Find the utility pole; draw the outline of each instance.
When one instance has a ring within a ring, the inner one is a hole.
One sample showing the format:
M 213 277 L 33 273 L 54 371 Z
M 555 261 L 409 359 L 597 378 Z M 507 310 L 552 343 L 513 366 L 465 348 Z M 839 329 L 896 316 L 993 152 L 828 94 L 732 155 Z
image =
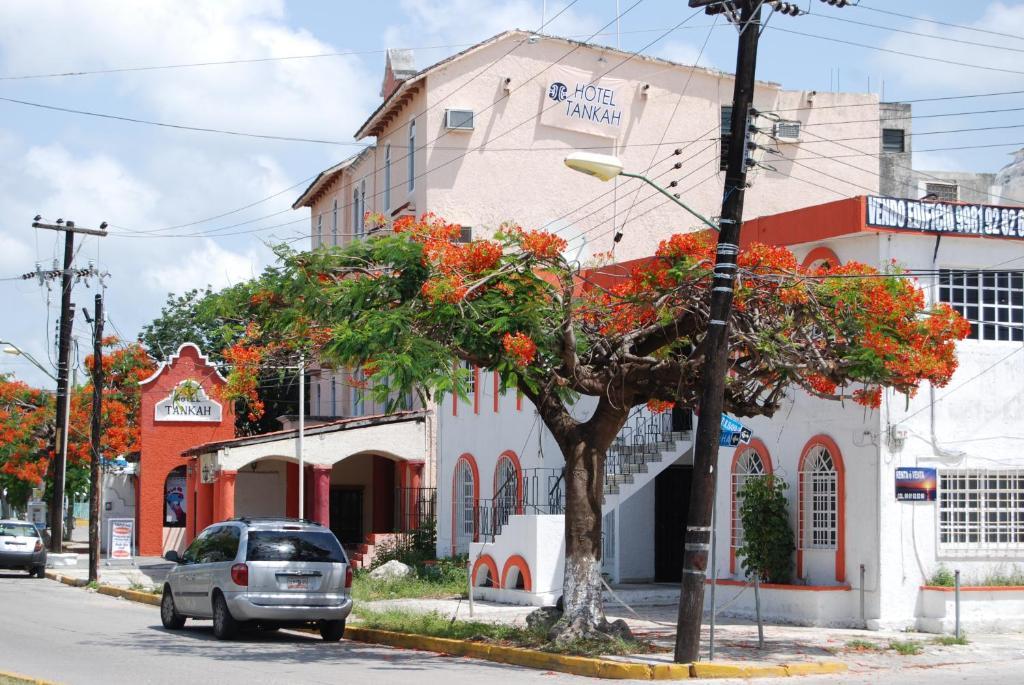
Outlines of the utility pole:
M 61 313 L 58 349 L 58 365 L 55 445 L 54 480 L 53 496 L 50 510 L 51 530 L 50 550 L 59 554 L 62 550 L 64 523 L 64 498 L 70 401 L 69 365 L 74 309 L 71 299 L 71 293 L 75 275 L 72 269 L 74 254 L 74 233 L 105 236 L 106 221 L 97 229 L 78 228 L 73 221 L 58 220 L 53 224 L 43 222 L 38 214 L 32 224 L 33 228 L 61 231 L 65 233 L 64 259 L 61 277 Z
M 680 664 L 698 661 L 705 584 L 710 553 L 716 472 L 729 350 L 728 327 L 734 295 L 747 170 L 751 162 L 747 153 L 754 148 L 748 136 L 755 131 L 752 114 L 758 44 L 762 26 L 762 8 L 766 5 L 775 13 L 791 16 L 806 14 L 796 3 L 779 0 L 689 0 L 689 7 L 704 7 L 707 14 L 724 13 L 737 27 L 739 34 L 728 156 L 712 289 L 708 330 L 704 344 L 707 350 L 702 368 L 703 380 L 694 450 L 693 474 L 685 535 L 681 588 L 674 659 Z M 821 0 L 840 9 L 848 5 L 848 0 Z
M 100 527 L 101 467 L 102 396 L 104 383 L 104 373 L 102 361 L 102 345 L 104 322 L 103 299 L 101 292 L 95 295 L 95 317 L 93 325 L 93 366 L 92 379 L 93 387 L 91 439 L 90 485 L 89 536 L 89 582 L 98 581 L 98 568 L 100 556 Z
M 721 422 L 724 400 L 725 377 L 728 366 L 728 323 L 732 309 L 747 168 L 747 144 L 755 80 L 756 58 L 763 1 L 743 0 L 727 4 L 739 10 L 739 44 L 735 76 L 730 140 L 711 297 L 709 324 L 704 344 L 707 350 L 702 369 L 703 382 L 695 441 L 693 473 L 685 536 L 680 599 L 674 658 L 677 663 L 690 663 L 698 661 L 706 575 L 709 560 L 713 504 Z M 711 3 L 690 0 L 690 6 L 697 7 Z M 708 11 L 720 11 L 721 2 L 715 7 L 707 7 Z

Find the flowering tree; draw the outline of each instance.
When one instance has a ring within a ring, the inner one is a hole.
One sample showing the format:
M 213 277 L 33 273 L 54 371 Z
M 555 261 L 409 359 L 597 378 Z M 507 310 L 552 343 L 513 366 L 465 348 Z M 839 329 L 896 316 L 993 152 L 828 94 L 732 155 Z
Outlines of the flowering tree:
M 396 389 L 422 388 L 433 392 L 464 392 L 459 360 L 498 371 L 504 389 L 515 388 L 533 402 L 564 456 L 566 485 L 564 613 L 550 636 L 559 641 L 608 633 L 600 593 L 601 527 L 605 453 L 633 407 L 644 404 L 661 411 L 677 403 L 694 408 L 700 393 L 715 245 L 707 234 L 679 234 L 661 243 L 651 259 L 579 271 L 562 256 L 566 242 L 554 235 L 506 224 L 491 239 L 459 244 L 460 227 L 429 215 L 419 219 L 405 218 L 345 247 L 298 253 L 280 247 L 281 265 L 256 297 L 260 339 L 274 338 L 277 348 L 302 345 L 339 366 L 361 366 L 371 376 L 388 380 L 374 389 L 381 400 Z M 923 295 L 910 280 L 854 263 L 807 274 L 787 249 L 755 245 L 740 256 L 735 311 L 730 322 L 731 365 L 725 392 L 725 409 L 742 417 L 775 413 L 787 388 L 794 384 L 815 395 L 879 406 L 883 386 L 913 395 L 921 381 L 946 384 L 955 368 L 954 342 L 968 334 L 967 322 L 944 304 L 925 312 Z M 249 350 L 234 385 L 243 396 L 259 362 L 261 350 Z M 595 407 L 588 419 L 574 418 L 569 409 L 582 396 L 589 396 Z
M 23 507 L 32 488 L 42 482 L 51 483 L 53 474 L 48 472 L 53 456 L 53 439 L 55 431 L 55 405 L 52 394 L 28 386 L 22 382 L 5 377 L 0 379 L 0 485 L 7 488 L 13 503 Z M 103 340 L 108 350 L 103 359 L 104 376 L 101 454 L 108 459 L 138 449 L 138 417 L 140 397 L 139 381 L 151 374 L 155 367 L 152 361 L 138 344 L 119 346 L 116 337 Z M 66 479 L 68 493 L 84 492 L 88 483 L 91 454 L 92 380 L 72 390 L 71 398 Z M 89 355 L 84 366 L 92 373 L 92 359 Z

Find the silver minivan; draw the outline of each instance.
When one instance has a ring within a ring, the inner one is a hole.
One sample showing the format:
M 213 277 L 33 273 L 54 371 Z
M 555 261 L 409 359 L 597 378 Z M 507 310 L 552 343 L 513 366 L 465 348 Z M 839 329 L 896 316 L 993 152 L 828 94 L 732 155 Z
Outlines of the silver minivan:
M 325 641 L 341 640 L 352 605 L 351 595 L 352 570 L 342 547 L 330 529 L 311 521 L 281 518 L 239 518 L 211 525 L 201 532 L 180 557 L 174 550 L 166 553 L 165 558 L 177 564 L 170 572 L 164 585 L 160 617 L 165 628 L 180 629 L 187 618 L 213 619 L 214 634 L 220 639 L 232 639 L 243 626 L 271 630 L 283 627 L 317 627 Z

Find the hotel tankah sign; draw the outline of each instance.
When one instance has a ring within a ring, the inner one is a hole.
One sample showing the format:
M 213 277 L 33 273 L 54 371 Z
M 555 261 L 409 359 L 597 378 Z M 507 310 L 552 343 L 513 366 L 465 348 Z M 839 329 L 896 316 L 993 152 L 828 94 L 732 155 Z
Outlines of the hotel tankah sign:
M 990 205 L 931 202 L 886 197 L 868 196 L 866 200 L 866 225 L 872 227 L 928 233 L 960 235 L 971 235 L 1018 239 L 1024 239 L 1024 207 L 1006 207 Z
M 155 421 L 160 422 L 178 421 L 219 423 L 222 418 L 222 409 L 221 404 L 209 398 L 198 381 L 186 379 L 173 388 L 169 396 L 155 404 Z

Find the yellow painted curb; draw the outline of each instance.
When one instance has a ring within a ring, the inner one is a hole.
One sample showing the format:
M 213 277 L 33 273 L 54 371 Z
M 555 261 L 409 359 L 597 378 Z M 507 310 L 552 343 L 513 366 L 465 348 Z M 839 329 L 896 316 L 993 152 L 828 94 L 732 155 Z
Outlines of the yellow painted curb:
M 822 674 L 832 674 L 845 672 L 849 669 L 845 663 L 831 661 L 833 662 L 813 662 L 793 664 L 788 664 L 784 666 L 788 675 L 795 676 Z
M 691 677 L 691 664 L 662 663 L 664 664 L 655 664 L 650 667 L 652 680 L 676 680 L 687 679 Z
M 157 595 L 106 585 L 100 585 L 96 588 L 98 593 L 110 596 L 122 598 L 127 600 L 154 606 L 159 606 L 161 602 L 161 597 Z
M 24 683 L 27 685 L 58 685 L 55 682 L 36 678 L 12 672 L 0 671 L 0 676 Z

